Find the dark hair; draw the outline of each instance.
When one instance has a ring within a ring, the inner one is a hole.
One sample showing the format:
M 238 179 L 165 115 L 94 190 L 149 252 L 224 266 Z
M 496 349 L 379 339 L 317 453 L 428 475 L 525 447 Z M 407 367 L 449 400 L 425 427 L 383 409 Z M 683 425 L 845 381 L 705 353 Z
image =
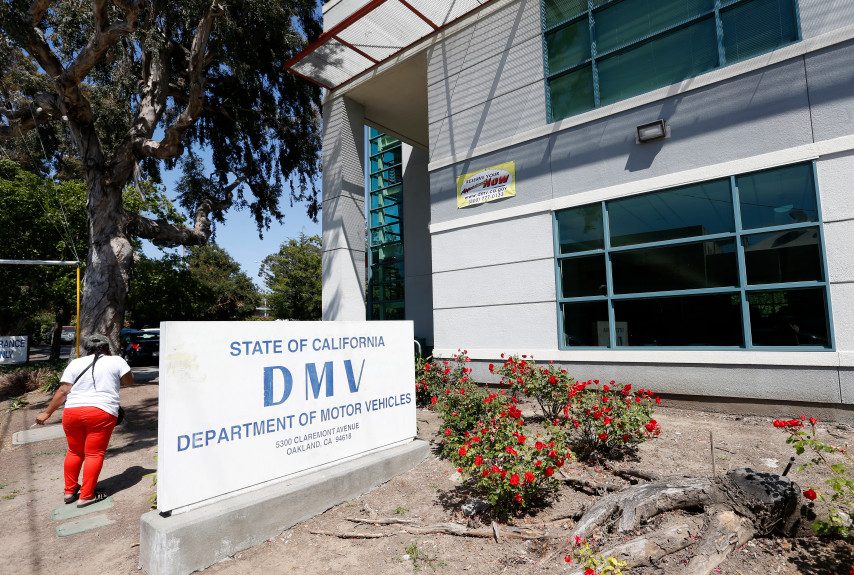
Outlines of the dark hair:
M 108 338 L 101 334 L 92 334 L 85 339 L 84 344 L 84 349 L 90 354 L 99 352 L 104 353 L 109 352 L 110 346 Z

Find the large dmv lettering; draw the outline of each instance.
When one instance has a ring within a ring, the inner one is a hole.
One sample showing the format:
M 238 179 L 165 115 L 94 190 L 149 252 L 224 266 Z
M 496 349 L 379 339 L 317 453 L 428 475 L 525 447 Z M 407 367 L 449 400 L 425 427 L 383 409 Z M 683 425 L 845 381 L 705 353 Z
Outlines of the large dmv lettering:
M 282 404 L 289 398 L 293 388 L 293 377 L 291 372 L 286 366 L 270 366 L 264 368 L 264 406 L 268 407 Z M 325 396 L 331 398 L 334 394 L 334 361 L 329 361 L 324 363 L 319 375 L 317 363 L 305 363 L 305 383 L 306 401 L 310 398 L 310 393 L 314 399 L 320 398 L 321 388 L 325 385 Z M 366 360 L 362 360 L 357 380 L 351 360 L 343 360 L 343 366 L 350 394 L 359 392 L 359 390 Z M 281 377 L 276 377 L 278 373 Z

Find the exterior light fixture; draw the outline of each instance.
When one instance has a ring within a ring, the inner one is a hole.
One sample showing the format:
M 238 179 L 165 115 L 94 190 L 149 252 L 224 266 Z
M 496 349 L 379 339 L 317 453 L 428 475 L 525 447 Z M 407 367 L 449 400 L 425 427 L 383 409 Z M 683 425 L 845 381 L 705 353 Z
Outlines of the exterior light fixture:
M 637 143 L 644 143 L 658 140 L 666 138 L 668 135 L 667 123 L 661 119 L 651 123 L 642 125 L 636 128 L 637 136 Z

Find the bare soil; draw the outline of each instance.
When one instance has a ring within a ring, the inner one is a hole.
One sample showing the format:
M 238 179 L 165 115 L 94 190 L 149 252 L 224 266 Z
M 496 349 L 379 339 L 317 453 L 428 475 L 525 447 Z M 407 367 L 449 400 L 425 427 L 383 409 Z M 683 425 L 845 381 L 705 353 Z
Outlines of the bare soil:
M 475 498 L 450 463 L 437 457 L 435 453 L 422 464 L 361 497 L 338 506 L 255 547 L 208 568 L 205 572 L 227 575 L 266 573 L 347 573 L 352 575 L 409 574 L 414 572 L 489 575 L 500 573 L 541 574 L 568 572 L 563 559 L 574 522 L 567 517 L 592 504 L 597 497 L 564 486 L 552 506 L 512 520 L 515 525 L 548 530 L 548 539 L 533 541 L 483 539 L 445 535 L 410 535 L 399 525 L 356 525 L 347 518 L 395 518 L 415 520 L 424 525 L 451 521 L 480 528 L 489 518 L 465 516 L 460 507 Z M 99 572 L 114 574 L 138 573 L 138 517 L 148 510 L 154 490 L 149 474 L 156 469 L 157 379 L 121 391 L 128 420 L 113 435 L 99 486 L 113 495 L 114 507 L 102 513 L 115 523 L 69 537 L 58 538 L 55 531 L 60 522 L 51 520 L 51 510 L 62 505 L 62 464 L 65 451 L 64 438 L 12 447 L 12 433 L 28 428 L 50 397 L 37 391 L 27 395 L 29 406 L 9 412 L 9 402 L 0 402 L 0 544 L 0 572 L 20 574 Z M 709 431 L 714 431 L 716 473 L 739 467 L 781 473 L 791 453 L 783 434 L 771 426 L 768 418 L 728 415 L 663 407 L 655 414 L 663 429 L 661 436 L 640 446 L 637 458 L 618 465 L 661 475 L 712 475 Z M 756 539 L 734 552 L 720 568 L 722 575 L 775 574 L 848 575 L 854 551 L 846 542 L 819 540 L 804 529 L 797 537 Z M 603 484 L 630 485 L 603 468 L 573 462 L 565 468 L 567 476 Z M 820 423 L 820 437 L 835 444 L 851 444 L 854 434 L 849 426 Z M 434 442 L 439 423 L 435 412 L 418 410 L 419 438 Z M 818 476 L 794 471 L 790 474 L 803 488 L 821 488 Z M 383 534 L 375 539 L 343 539 L 314 532 Z M 630 575 L 652 575 L 656 570 L 633 569 Z

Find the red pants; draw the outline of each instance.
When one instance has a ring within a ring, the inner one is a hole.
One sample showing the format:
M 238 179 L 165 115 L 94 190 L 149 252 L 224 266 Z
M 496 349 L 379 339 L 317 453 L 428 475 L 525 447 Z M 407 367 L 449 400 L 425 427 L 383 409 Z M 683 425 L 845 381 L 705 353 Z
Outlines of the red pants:
M 113 430 L 117 421 L 116 417 L 96 407 L 74 407 L 64 409 L 62 421 L 68 445 L 68 450 L 64 464 L 65 490 L 66 495 L 72 494 L 77 490 L 81 466 L 83 470 L 83 481 L 80 490 L 80 499 L 93 499 L 97 482 L 103 463 L 105 453 Z

